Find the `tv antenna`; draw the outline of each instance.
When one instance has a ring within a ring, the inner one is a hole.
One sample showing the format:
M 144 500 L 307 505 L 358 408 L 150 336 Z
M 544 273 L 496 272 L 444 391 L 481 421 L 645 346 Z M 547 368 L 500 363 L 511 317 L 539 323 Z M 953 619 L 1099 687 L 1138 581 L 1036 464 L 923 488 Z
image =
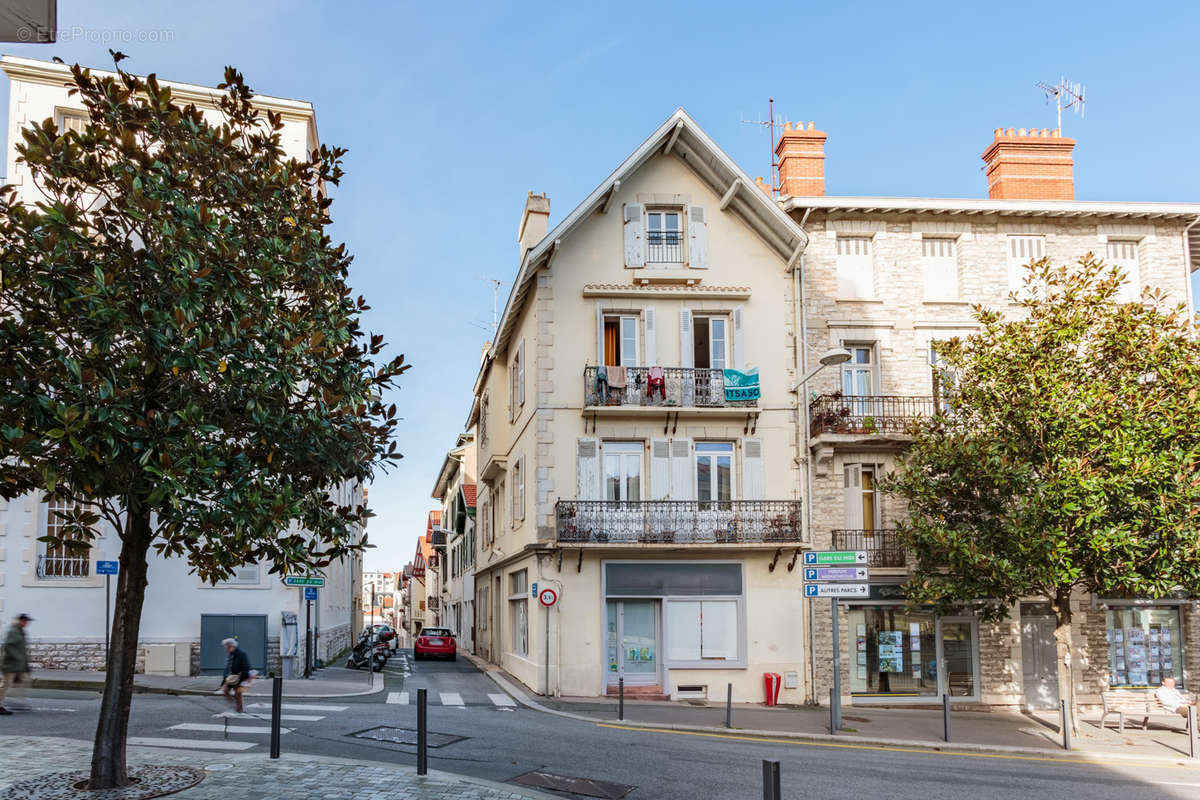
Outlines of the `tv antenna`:
M 768 103 L 769 112 L 768 119 L 763 120 L 760 115 L 754 120 L 746 119 L 743 114 L 740 121 L 744 124 L 756 125 L 766 127 L 769 133 L 770 163 L 769 187 L 773 195 L 777 195 L 780 189 L 778 181 L 778 164 L 775 150 L 776 140 L 774 133 L 775 125 L 779 122 L 774 113 L 773 98 L 769 98 Z
M 1040 81 L 1036 82 L 1035 86 L 1041 89 L 1045 93 L 1048 104 L 1053 98 L 1056 106 L 1057 116 L 1057 129 L 1062 132 L 1062 113 L 1064 109 L 1074 109 L 1082 119 L 1084 115 L 1086 86 L 1075 82 L 1070 82 L 1063 76 L 1057 85 L 1053 85 Z
M 492 318 L 490 329 L 492 340 L 494 341 L 498 325 L 498 295 L 500 286 L 502 286 L 502 282 L 492 278 L 487 278 L 481 277 L 479 279 L 492 284 L 493 301 Z

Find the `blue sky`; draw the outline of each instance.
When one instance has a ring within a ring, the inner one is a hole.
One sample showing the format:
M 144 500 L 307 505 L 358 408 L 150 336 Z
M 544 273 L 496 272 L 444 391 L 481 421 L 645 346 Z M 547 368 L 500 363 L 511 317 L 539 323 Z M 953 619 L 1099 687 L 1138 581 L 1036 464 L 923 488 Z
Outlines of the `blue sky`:
M 1195 152 L 1200 107 L 1191 101 L 1197 28 L 1190 3 L 1006 3 L 1001 6 L 956 2 L 761 3 L 595 3 L 452 3 L 156 2 L 59 0 L 60 42 L 46 46 L 0 45 L 4 52 L 106 67 L 109 45 L 128 53 L 130 70 L 212 86 L 233 63 L 257 91 L 314 102 L 322 141 L 347 147 L 346 178 L 334 194 L 334 232 L 356 255 L 351 282 L 373 305 L 366 322 L 414 365 L 395 398 L 404 417 L 398 433 L 405 460 L 373 486 L 370 569 L 397 568 L 410 559 L 424 522 L 437 469 L 465 419 L 491 312 L 490 277 L 509 283 L 516 269 L 516 230 L 526 191 L 546 191 L 552 200 L 552 224 L 560 219 L 676 107 L 682 105 L 751 176 L 767 174 L 767 134 L 739 120 L 765 115 L 768 96 L 790 120 L 813 120 L 827 133 L 827 185 L 829 194 L 980 197 L 986 188 L 979 157 L 995 127 L 1054 127 L 1054 112 L 1032 84 L 1065 76 L 1088 85 L 1087 118 L 1065 117 L 1065 133 L 1076 138 L 1076 196 L 1087 200 L 1200 201 L 1200 161 Z

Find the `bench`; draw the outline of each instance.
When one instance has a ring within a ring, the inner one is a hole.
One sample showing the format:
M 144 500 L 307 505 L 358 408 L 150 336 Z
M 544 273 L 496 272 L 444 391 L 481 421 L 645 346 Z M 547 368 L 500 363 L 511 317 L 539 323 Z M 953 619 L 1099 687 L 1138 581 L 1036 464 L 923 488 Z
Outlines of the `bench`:
M 1122 734 L 1127 713 L 1132 719 L 1141 718 L 1141 729 L 1145 731 L 1151 716 L 1166 716 L 1176 720 L 1183 719 L 1187 730 L 1187 718 L 1169 710 L 1163 706 L 1152 689 L 1116 689 L 1101 692 L 1102 712 L 1098 725 L 1103 730 L 1105 719 L 1110 715 L 1116 715 L 1118 720 L 1118 732 Z

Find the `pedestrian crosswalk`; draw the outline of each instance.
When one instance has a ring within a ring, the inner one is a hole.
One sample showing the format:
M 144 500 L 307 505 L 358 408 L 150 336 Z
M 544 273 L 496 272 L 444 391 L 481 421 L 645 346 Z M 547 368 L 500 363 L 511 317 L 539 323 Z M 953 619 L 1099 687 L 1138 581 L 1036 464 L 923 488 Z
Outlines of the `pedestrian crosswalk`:
M 262 702 L 247 704 L 245 712 L 225 711 L 210 714 L 211 722 L 184 721 L 165 726 L 164 733 L 190 735 L 197 738 L 185 738 L 173 736 L 144 737 L 129 737 L 129 744 L 153 747 L 229 752 L 245 751 L 267 744 L 271 731 L 271 704 Z M 297 731 L 296 723 L 314 723 L 326 719 L 329 715 L 345 713 L 351 706 L 310 703 L 282 703 L 280 719 L 289 725 L 281 728 L 281 734 L 291 734 Z M 203 739 L 196 735 L 207 735 Z
M 453 709 L 464 709 L 477 706 L 490 707 L 502 710 L 514 710 L 517 704 L 509 695 L 502 693 L 483 693 L 444 691 L 429 689 L 427 695 L 427 703 L 431 706 L 435 705 Z M 415 705 L 417 700 L 416 691 L 394 691 L 388 693 L 385 703 L 396 705 Z

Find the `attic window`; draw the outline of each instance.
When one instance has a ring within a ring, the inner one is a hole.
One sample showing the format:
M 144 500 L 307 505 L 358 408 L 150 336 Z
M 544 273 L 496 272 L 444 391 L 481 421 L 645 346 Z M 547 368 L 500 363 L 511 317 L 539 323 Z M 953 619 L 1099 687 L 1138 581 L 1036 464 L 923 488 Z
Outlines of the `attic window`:
M 683 240 L 682 217 L 680 210 L 660 210 L 647 210 L 646 219 L 647 263 L 683 264 Z

